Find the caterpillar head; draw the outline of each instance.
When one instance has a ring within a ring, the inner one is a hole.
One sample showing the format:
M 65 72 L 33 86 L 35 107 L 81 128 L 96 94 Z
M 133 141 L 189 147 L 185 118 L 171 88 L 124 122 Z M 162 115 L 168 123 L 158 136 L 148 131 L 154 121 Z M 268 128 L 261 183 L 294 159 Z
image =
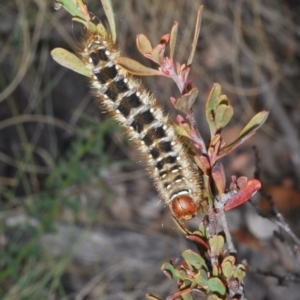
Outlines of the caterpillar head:
M 179 220 L 181 220 L 186 221 L 191 219 L 197 214 L 198 210 L 198 206 L 197 206 L 195 201 L 194 200 L 191 196 L 187 194 L 182 194 L 184 195 L 179 195 L 173 198 L 171 202 L 171 212 L 172 210 L 174 216 Z

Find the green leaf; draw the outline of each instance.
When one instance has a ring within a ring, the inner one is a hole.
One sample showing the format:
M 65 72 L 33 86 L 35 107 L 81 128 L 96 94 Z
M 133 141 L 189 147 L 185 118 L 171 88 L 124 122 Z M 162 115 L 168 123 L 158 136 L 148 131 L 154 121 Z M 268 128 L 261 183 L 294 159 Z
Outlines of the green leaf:
M 226 277 L 227 281 L 229 280 L 233 273 L 233 266 L 231 262 L 227 261 L 223 262 L 222 262 L 221 266 L 222 272 L 222 274 Z
M 261 127 L 267 119 L 269 114 L 269 112 L 267 111 L 262 111 L 258 113 L 248 122 L 248 123 L 242 130 L 237 138 L 240 139 L 249 134 L 250 132 L 257 131 L 259 127 Z
M 223 156 L 226 155 L 232 151 L 241 144 L 253 135 L 254 135 L 259 128 L 263 125 L 267 118 L 270 112 L 266 111 L 262 111 L 255 115 L 242 130 L 236 140 L 222 149 L 218 155 L 218 159 Z
M 89 77 L 91 76 L 91 72 L 87 69 L 82 61 L 76 56 L 72 53 L 62 48 L 56 48 L 51 51 L 52 58 L 61 65 L 78 73 L 85 76 Z
M 151 54 L 153 50 L 150 40 L 143 34 L 139 34 L 138 36 L 137 34 L 136 42 L 138 50 L 144 55 Z
M 86 19 L 84 15 L 80 10 L 77 4 L 76 5 L 76 1 L 64 0 L 58 0 L 57 2 L 62 4 L 65 9 L 66 10 L 73 16 L 83 20 L 86 21 Z
M 236 258 L 232 255 L 231 255 L 227 256 L 227 257 L 223 259 L 222 263 L 225 262 L 230 262 L 233 266 L 235 264 Z
M 176 109 L 177 109 L 185 113 L 186 114 L 190 114 L 191 112 L 191 108 L 195 101 L 198 95 L 198 89 L 196 88 L 192 88 L 189 92 L 183 95 L 176 101 L 176 106 L 175 104 Z
M 115 42 L 116 40 L 116 29 L 115 25 L 114 14 L 111 2 L 111 0 L 101 0 L 102 5 L 106 16 L 107 17 L 110 29 L 112 38 L 112 41 Z
M 182 255 L 183 257 L 188 264 L 198 270 L 199 270 L 202 268 L 204 268 L 206 271 L 207 269 L 207 267 L 205 261 L 200 255 L 196 253 L 191 250 L 187 250 L 182 253 Z
M 224 246 L 224 237 L 221 235 L 214 235 L 213 237 L 209 239 L 209 244 L 211 248 L 211 251 L 213 255 L 219 255 L 222 250 Z
M 162 268 L 161 268 L 167 277 L 172 278 L 170 279 L 178 280 L 183 282 L 187 280 L 190 282 L 191 280 L 185 269 L 183 269 L 177 270 L 173 265 L 168 262 L 167 262 L 163 264 Z
M 218 106 L 215 113 L 215 120 L 216 130 L 219 130 L 225 127 L 231 119 L 233 114 L 233 109 L 231 106 L 223 104 L 222 104 Z
M 180 136 L 184 136 L 190 138 L 190 135 L 191 129 L 188 123 L 183 123 L 185 124 L 180 124 L 180 127 L 179 125 L 173 124 L 173 126 L 175 129 L 176 133 Z
M 218 277 L 220 272 L 219 271 L 219 266 L 215 264 L 213 264 L 212 269 L 212 276 L 217 277 Z
M 211 90 L 206 103 L 206 118 L 210 128 L 211 136 L 213 136 L 216 130 L 215 121 L 215 113 L 220 101 L 219 97 L 221 96 L 221 87 L 219 84 L 215 83 L 213 86 L 212 90 Z
M 242 138 L 243 139 L 237 140 L 236 140 L 232 143 L 225 147 L 221 150 L 219 152 L 217 156 L 216 160 L 219 159 L 224 156 L 230 153 L 231 152 L 245 141 L 255 134 L 255 131 L 251 132 L 247 135 Z
M 239 280 L 240 283 L 244 278 L 246 275 L 245 266 L 240 264 L 237 268 L 233 275 L 235 278 Z
M 166 262 L 162 265 L 161 269 L 168 272 L 168 273 L 172 279 L 178 280 L 180 276 L 179 277 L 179 273 L 177 269 L 170 263 L 169 262 Z
M 89 22 L 87 22 L 87 21 L 77 17 L 73 17 L 72 20 L 73 21 L 79 22 L 80 23 L 87 27 L 88 27 Z
M 199 229 L 196 231 L 192 233 L 197 234 L 201 237 L 206 237 L 206 230 L 205 226 L 201 223 L 199 226 Z
M 162 73 L 158 70 L 157 70 L 150 68 L 147 67 L 132 59 L 125 57 L 117 57 L 114 61 L 115 63 L 124 69 L 128 72 L 135 75 L 142 76 L 149 76 L 162 75 Z
M 174 26 L 173 24 L 170 35 L 170 40 L 169 44 L 170 50 L 170 58 L 172 62 L 173 60 L 175 49 L 177 36 L 178 26 L 178 22 L 174 22 Z
M 208 280 L 208 284 L 211 291 L 214 292 L 215 292 L 223 296 L 226 292 L 226 288 L 222 281 L 219 278 L 215 277 L 216 278 L 211 278 Z
M 206 271 L 201 269 L 200 270 L 195 277 L 195 280 L 198 285 L 202 287 L 201 288 L 207 289 L 208 287 L 208 276 Z

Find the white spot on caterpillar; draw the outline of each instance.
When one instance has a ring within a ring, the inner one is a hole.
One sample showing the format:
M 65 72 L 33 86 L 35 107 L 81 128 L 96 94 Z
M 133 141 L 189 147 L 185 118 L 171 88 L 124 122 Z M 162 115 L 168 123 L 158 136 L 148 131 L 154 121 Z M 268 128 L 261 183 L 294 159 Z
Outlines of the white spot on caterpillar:
M 142 94 L 140 92 L 136 92 L 136 94 L 138 97 Z
M 164 173 L 161 177 L 164 178 L 168 175 Z
M 122 81 L 124 81 L 124 83 L 128 83 L 128 79 L 126 78 Z
M 119 70 L 121 68 L 117 65 L 115 66 L 116 70 Z
M 170 172 L 175 173 L 179 172 L 179 169 L 175 169 Z
M 119 114 L 121 112 L 117 109 L 114 111 Z
M 170 201 L 171 201 L 175 198 L 181 195 L 189 195 L 190 194 L 190 190 L 183 190 L 177 193 L 174 193 L 171 197 Z
M 167 190 L 170 189 L 171 185 L 170 183 L 166 188 Z
M 154 109 L 152 107 L 150 110 L 151 113 L 154 113 Z
M 166 124 L 165 126 L 164 124 L 163 129 L 166 130 L 167 128 Z
M 89 63 L 92 63 L 92 58 L 90 58 L 88 59 Z
M 179 160 L 180 162 L 181 158 L 179 156 L 176 158 L 178 162 Z
M 177 183 L 183 181 L 181 180 L 183 179 L 178 179 L 174 181 Z
M 105 53 L 106 55 L 110 55 L 112 53 L 110 51 L 106 50 Z

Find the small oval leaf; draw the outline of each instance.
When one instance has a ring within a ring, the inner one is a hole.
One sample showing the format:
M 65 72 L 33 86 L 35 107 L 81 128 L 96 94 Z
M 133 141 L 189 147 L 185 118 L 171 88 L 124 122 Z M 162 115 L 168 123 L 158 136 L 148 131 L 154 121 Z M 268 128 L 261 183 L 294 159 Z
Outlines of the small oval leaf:
M 230 106 L 223 104 L 222 104 L 218 106 L 215 113 L 215 122 L 217 129 L 218 130 L 219 130 L 225 127 L 231 119 L 233 115 L 233 108 Z
M 197 284 L 201 286 L 201 288 L 207 289 L 208 287 L 208 276 L 206 271 L 201 269 L 195 277 L 195 280 Z
M 215 292 L 223 296 L 226 292 L 226 288 L 222 281 L 218 278 L 216 277 L 214 278 L 210 278 L 208 281 L 209 287 L 212 292 Z
M 221 266 L 222 270 L 222 274 L 226 277 L 227 281 L 229 280 L 233 273 L 233 266 L 231 262 L 227 261 L 224 262 L 223 261 Z
M 236 261 L 236 258 L 232 255 L 227 256 L 226 258 L 224 258 L 222 263 L 225 262 L 223 263 L 227 262 L 230 262 L 232 266 L 233 265 L 234 265 Z
M 158 70 L 154 70 L 156 69 L 149 68 L 134 60 L 126 57 L 116 57 L 118 58 L 114 59 L 114 62 L 128 72 L 135 75 L 142 76 L 153 76 L 164 75 Z
M 244 278 L 246 275 L 245 266 L 240 264 L 234 273 L 233 276 L 241 282 Z
M 221 87 L 219 84 L 215 83 L 212 88 L 208 97 L 206 104 L 206 118 L 210 128 L 211 134 L 211 136 L 213 136 L 215 131 L 216 131 L 214 119 L 215 116 L 214 115 L 217 107 L 219 103 L 219 97 L 221 94 Z
M 91 72 L 87 69 L 82 61 L 76 56 L 72 53 L 62 48 L 56 48 L 51 51 L 52 58 L 61 65 L 78 73 L 85 76 L 89 77 L 91 76 Z
M 179 273 L 173 265 L 168 262 L 165 262 L 162 266 L 161 268 L 167 276 L 168 277 L 172 279 L 178 280 L 179 278 Z
M 202 268 L 205 268 L 203 269 L 207 270 L 207 267 L 205 261 L 200 255 L 196 253 L 191 250 L 187 250 L 183 252 L 182 255 L 186 262 L 191 266 L 192 266 L 198 270 Z
M 198 95 L 198 89 L 196 88 L 192 88 L 189 92 L 183 95 L 178 99 L 177 99 L 175 107 L 179 110 L 185 113 L 186 114 L 190 114 L 191 112 L 191 108 L 195 101 Z
M 214 235 L 213 237 L 209 239 L 209 244 L 211 249 L 212 255 L 219 255 L 222 250 L 224 246 L 224 237 L 221 235 Z
M 250 132 L 257 131 L 259 127 L 261 127 L 267 119 L 269 114 L 269 112 L 267 111 L 262 111 L 258 113 L 248 122 L 248 123 L 242 130 L 239 135 L 237 139 L 241 139 L 244 136 L 250 133 Z
M 151 43 L 147 37 L 143 34 L 139 34 L 138 36 L 137 34 L 136 42 L 138 50 L 144 55 L 147 54 L 151 54 L 153 50 Z

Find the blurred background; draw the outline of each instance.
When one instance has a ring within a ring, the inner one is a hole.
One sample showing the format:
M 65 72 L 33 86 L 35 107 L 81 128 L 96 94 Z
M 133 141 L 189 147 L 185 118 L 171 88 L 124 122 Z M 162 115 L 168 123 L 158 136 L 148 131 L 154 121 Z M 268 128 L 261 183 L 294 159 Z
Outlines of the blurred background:
M 49 52 L 56 47 L 62 47 L 74 52 L 78 50 L 84 29 L 73 21 L 63 9 L 54 11 L 52 1 L 34 0 L 5 0 L 0 3 L 0 255 L 0 299 L 106 299 L 144 299 L 147 292 L 164 298 L 176 290 L 176 283 L 164 276 L 160 269 L 163 262 L 180 256 L 182 250 L 192 247 L 179 232 L 159 198 L 145 170 L 145 164 L 120 127 L 101 110 L 90 95 L 86 78 L 63 68 L 52 60 Z M 180 23 L 175 59 L 183 64 L 187 60 L 193 36 L 197 7 L 204 3 L 202 26 L 190 78 L 200 91 L 194 110 L 198 124 L 205 141 L 209 139 L 208 127 L 204 117 L 205 100 L 214 82 L 220 83 L 236 113 L 223 135 L 227 142 L 233 141 L 241 129 L 257 111 L 270 110 L 270 117 L 258 133 L 223 160 L 228 181 L 232 175 L 253 177 L 257 167 L 253 148 L 255 144 L 260 158 L 259 171 L 264 188 L 270 194 L 290 226 L 299 237 L 300 195 L 300 7 L 298 0 L 205 0 L 201 1 L 167 0 L 112 0 L 115 13 L 118 42 L 124 55 L 151 66 L 136 50 L 135 38 L 138 33 L 145 33 L 155 45 L 162 35 L 169 32 L 175 20 Z M 299 299 L 299 283 L 293 283 L 291 278 L 288 286 L 282 287 L 274 276 L 262 276 L 256 268 L 282 276 L 299 272 L 299 261 L 292 260 L 288 250 L 300 253 L 293 241 L 287 240 L 291 248 L 285 247 L 273 234 L 276 226 L 259 218 L 249 203 L 229 212 L 229 227 L 233 230 L 240 260 L 246 259 L 252 271 L 246 276 L 245 287 L 247 299 L 282 299 L 288 294 L 289 299 Z M 168 99 L 179 95 L 174 84 L 166 78 L 145 78 L 145 84 L 158 98 L 170 115 L 175 115 Z M 105 20 L 99 1 L 87 1 L 89 9 L 98 19 Z M 261 195 L 256 195 L 261 207 L 267 213 L 269 208 Z M 200 216 L 192 226 L 196 227 L 201 220 Z

